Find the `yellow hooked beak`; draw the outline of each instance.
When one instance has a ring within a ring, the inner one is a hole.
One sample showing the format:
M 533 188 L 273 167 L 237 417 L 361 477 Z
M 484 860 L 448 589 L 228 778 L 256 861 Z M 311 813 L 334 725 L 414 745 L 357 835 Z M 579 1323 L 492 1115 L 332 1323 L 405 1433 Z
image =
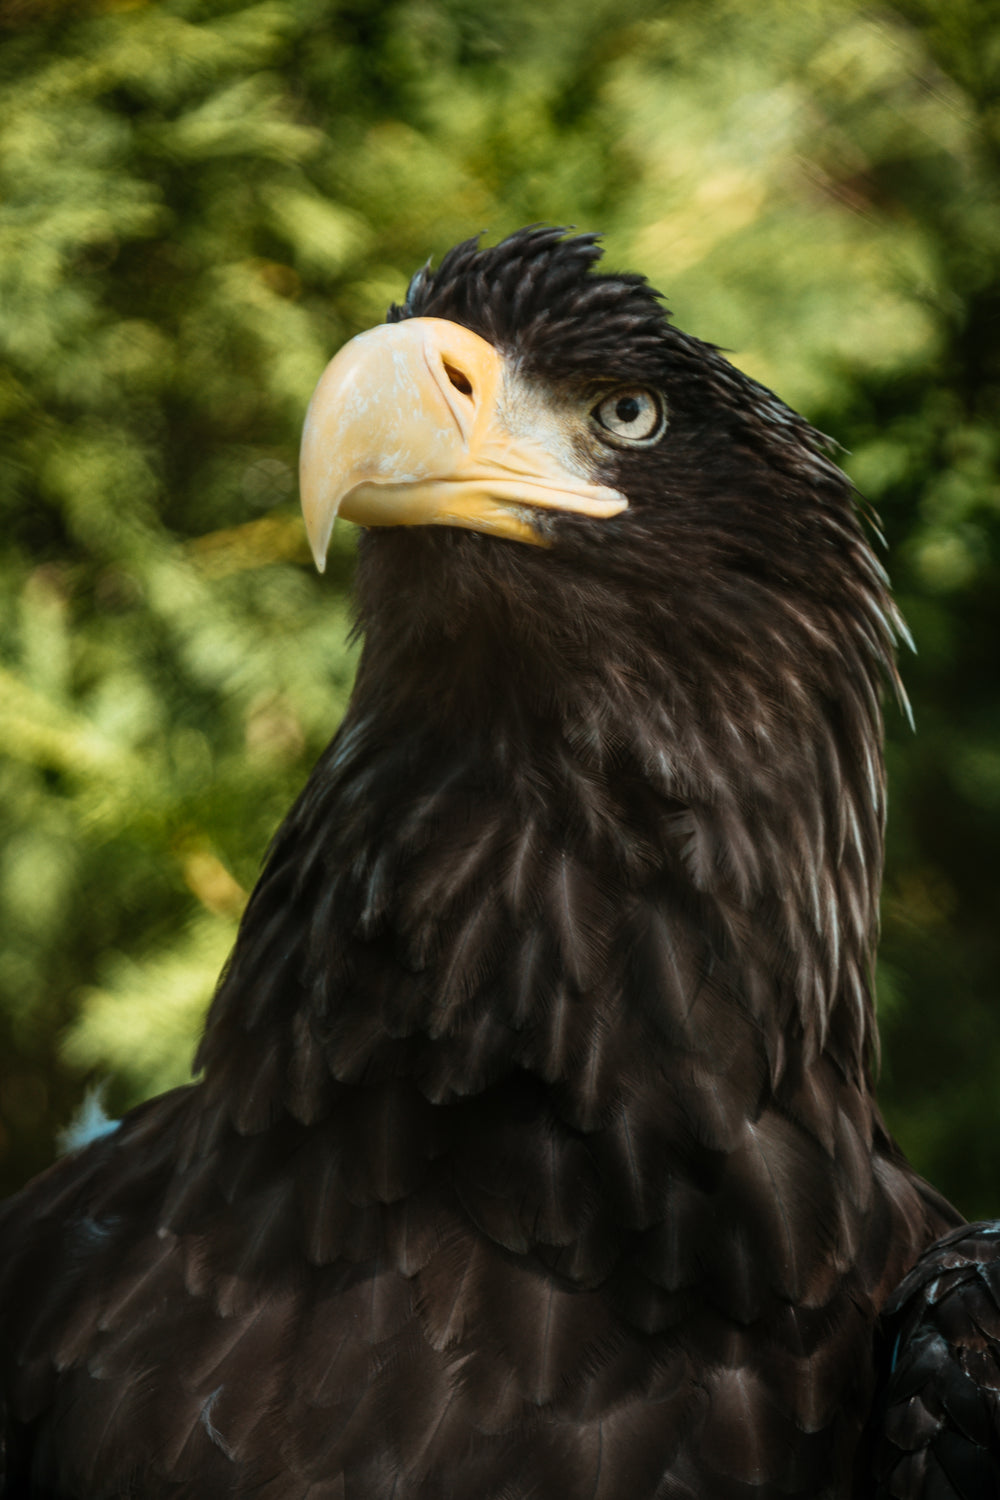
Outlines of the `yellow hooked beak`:
M 461 326 L 442 319 L 418 318 L 374 328 L 350 341 L 328 365 L 311 400 L 304 428 L 300 461 L 300 489 L 307 531 L 317 566 L 322 572 L 333 523 L 338 515 L 363 526 L 440 525 L 457 526 L 537 545 L 549 545 L 532 520 L 536 510 L 554 510 L 604 518 L 625 510 L 628 501 L 619 491 L 590 482 L 564 414 L 545 402 L 537 388 L 512 369 L 488 342 Z

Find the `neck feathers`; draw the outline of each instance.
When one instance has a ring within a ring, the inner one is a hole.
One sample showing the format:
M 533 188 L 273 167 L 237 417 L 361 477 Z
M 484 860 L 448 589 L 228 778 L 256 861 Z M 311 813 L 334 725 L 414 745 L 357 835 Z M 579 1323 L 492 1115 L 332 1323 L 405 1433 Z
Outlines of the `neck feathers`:
M 865 645 L 792 615 L 766 650 L 748 627 L 739 668 L 717 661 L 710 641 L 680 658 L 665 636 L 674 622 L 636 613 L 622 633 L 627 653 L 564 639 L 511 661 L 519 643 L 509 628 L 485 653 L 482 642 L 430 633 L 396 646 L 410 659 L 381 675 L 369 644 L 350 714 L 276 839 L 213 1009 L 200 1060 L 246 1097 L 243 1052 L 301 1096 L 309 1069 L 296 1062 L 298 1038 L 308 1037 L 316 1089 L 410 1071 L 427 1097 L 437 1103 L 483 1088 L 509 1070 L 521 1070 L 559 1089 L 569 1116 L 582 1128 L 680 1051 L 697 1073 L 726 1070 L 728 1051 L 755 1059 L 739 1090 L 739 1108 L 756 1106 L 749 1096 L 828 1053 L 844 1076 L 862 1082 L 873 1038 L 870 986 L 884 815 L 876 657 Z

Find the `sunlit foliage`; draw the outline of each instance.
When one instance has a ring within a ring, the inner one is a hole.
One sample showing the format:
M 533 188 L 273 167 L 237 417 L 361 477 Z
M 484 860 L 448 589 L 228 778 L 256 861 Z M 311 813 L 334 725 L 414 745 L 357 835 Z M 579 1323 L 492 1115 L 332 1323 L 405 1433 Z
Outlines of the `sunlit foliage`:
M 892 717 L 893 814 L 882 985 L 886 1046 L 883 1093 L 908 1150 L 968 1212 L 1000 1210 L 1000 934 L 1000 482 L 1000 65 L 994 0 L 908 0 L 891 9 L 844 0 L 704 0 L 655 5 L 636 0 L 532 1 L 156 0 L 97 4 L 0 2 L 0 787 L 5 821 L 0 860 L 0 1162 L 5 1187 L 44 1164 L 89 1080 L 108 1078 L 114 1108 L 186 1078 L 199 1022 L 269 837 L 343 709 L 354 661 L 347 639 L 351 538 L 340 536 L 325 579 L 313 576 L 295 506 L 297 430 L 314 380 L 335 346 L 382 315 L 415 267 L 462 237 L 546 219 L 605 231 L 611 264 L 647 271 L 686 328 L 718 343 L 852 450 L 845 462 L 886 522 L 894 574 L 921 653 L 905 663 L 919 735 Z

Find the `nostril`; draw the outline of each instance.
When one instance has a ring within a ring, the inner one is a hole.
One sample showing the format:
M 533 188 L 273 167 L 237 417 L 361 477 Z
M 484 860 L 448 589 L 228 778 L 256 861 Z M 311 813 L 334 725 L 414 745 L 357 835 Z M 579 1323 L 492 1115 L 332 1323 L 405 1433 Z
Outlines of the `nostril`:
M 444 368 L 449 380 L 454 387 L 464 395 L 471 395 L 473 390 L 472 385 L 468 378 L 460 369 L 444 360 Z

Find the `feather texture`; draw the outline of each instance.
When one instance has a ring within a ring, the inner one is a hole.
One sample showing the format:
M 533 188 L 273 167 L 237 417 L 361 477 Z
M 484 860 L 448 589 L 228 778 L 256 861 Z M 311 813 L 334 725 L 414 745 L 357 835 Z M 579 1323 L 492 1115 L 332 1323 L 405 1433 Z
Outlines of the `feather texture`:
M 628 494 L 628 510 L 609 520 L 552 513 L 543 549 L 446 528 L 398 528 L 363 536 L 357 588 L 364 651 L 348 716 L 275 839 L 214 1000 L 198 1058 L 203 1080 L 134 1111 L 113 1133 L 59 1163 L 0 1211 L 0 1316 L 8 1497 L 323 1500 L 848 1500 L 876 1379 L 871 1353 L 878 1312 L 906 1271 L 958 1216 L 917 1179 L 883 1129 L 873 1097 L 871 976 L 884 819 L 880 695 L 901 626 L 858 520 L 850 488 L 806 423 L 707 346 L 675 330 L 642 277 L 595 275 L 596 239 L 535 228 L 486 251 L 467 243 L 418 276 L 390 318 L 447 317 L 483 335 L 556 405 L 588 403 L 610 380 L 654 387 L 670 418 L 663 441 L 642 451 L 607 447 L 592 477 Z M 967 1273 L 955 1240 L 892 1315 L 920 1326 L 888 1389 L 879 1481 L 895 1497 L 949 1493 L 905 1476 L 941 1472 L 966 1485 L 995 1425 L 997 1306 L 991 1273 Z M 934 1367 L 941 1343 L 962 1374 L 938 1386 Z

